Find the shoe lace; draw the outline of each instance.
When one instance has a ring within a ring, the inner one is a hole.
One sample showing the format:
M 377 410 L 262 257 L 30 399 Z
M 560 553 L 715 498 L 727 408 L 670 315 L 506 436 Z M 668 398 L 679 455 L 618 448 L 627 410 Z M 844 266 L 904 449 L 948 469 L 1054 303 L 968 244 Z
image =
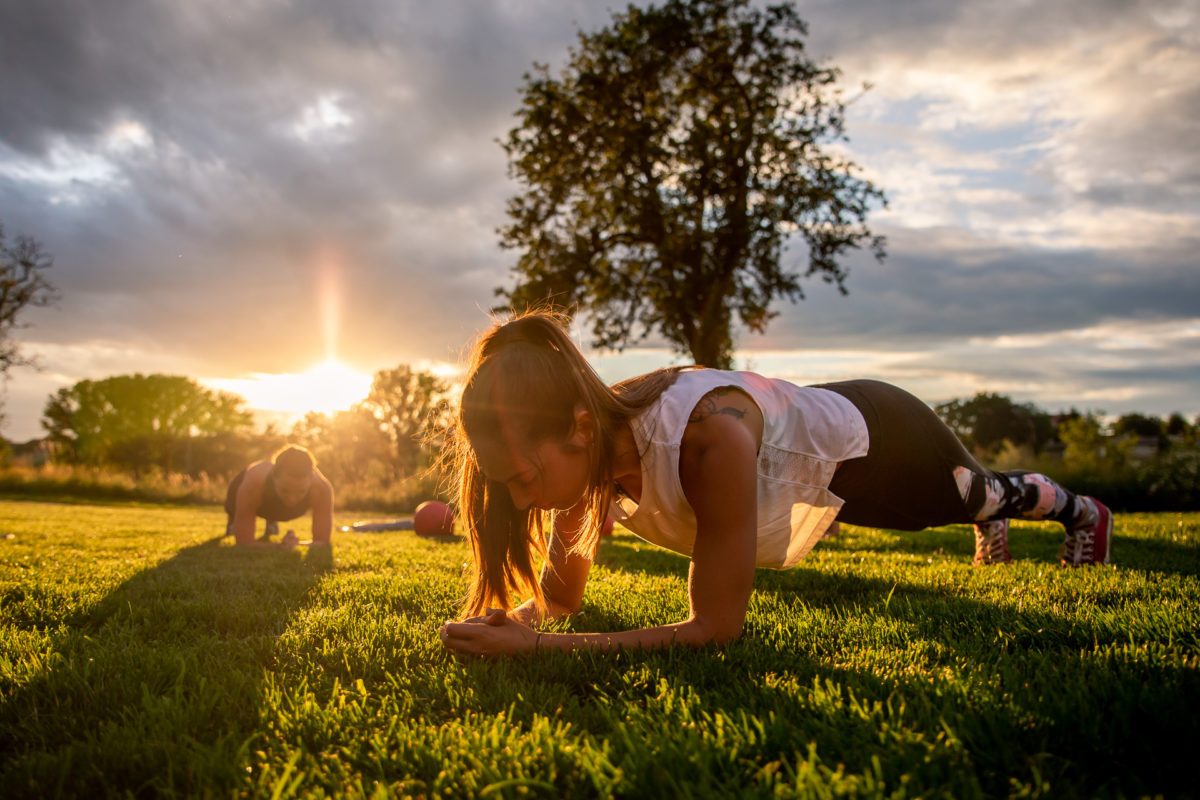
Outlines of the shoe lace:
M 976 539 L 976 557 L 989 561 L 1004 558 L 1007 547 L 1007 532 L 1003 527 L 990 532 L 977 528 Z
M 1094 525 L 1085 525 L 1068 531 L 1065 546 L 1066 553 L 1070 561 L 1074 563 L 1081 563 L 1093 558 L 1096 531 Z

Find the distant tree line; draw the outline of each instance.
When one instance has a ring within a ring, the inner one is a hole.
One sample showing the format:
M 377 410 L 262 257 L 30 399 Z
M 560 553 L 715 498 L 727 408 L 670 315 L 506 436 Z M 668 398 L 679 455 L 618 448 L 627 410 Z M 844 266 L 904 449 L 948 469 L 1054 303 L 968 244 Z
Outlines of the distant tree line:
M 50 461 L 132 473 L 182 474 L 225 481 L 249 462 L 266 457 L 285 442 L 298 442 L 313 451 L 322 470 L 338 486 L 389 487 L 428 473 L 440 455 L 442 438 L 451 420 L 450 386 L 436 376 L 401 365 L 375 374 L 368 396 L 345 412 L 307 414 L 287 432 L 272 426 L 256 431 L 243 397 L 209 389 L 184 376 L 134 374 L 80 382 L 49 397 L 42 415 Z M 1074 410 L 1053 414 L 999 394 L 983 393 L 938 405 L 934 409 L 981 462 L 998 469 L 1029 468 L 1050 474 L 1078 491 L 1102 497 L 1115 508 L 1126 510 L 1200 510 L 1200 416 L 1191 421 L 1177 412 L 1166 417 L 1128 413 L 1108 423 L 1097 413 Z M 431 475 L 420 491 L 429 492 L 435 482 Z
M 1098 495 L 1115 508 L 1127 510 L 1173 510 L 1200 509 L 1200 416 L 1190 421 L 1178 412 L 1165 417 L 1131 413 L 1119 416 L 1108 425 L 1097 413 L 1074 410 L 1052 415 L 1031 404 L 1019 404 L 1000 394 L 980 393 L 969 399 L 952 401 L 936 406 L 936 411 L 983 463 L 998 468 L 1033 468 L 1051 475 L 1083 493 Z
M 336 485 L 369 482 L 380 485 L 401 481 L 427 469 L 436 454 L 438 436 L 448 419 L 448 384 L 434 376 L 403 365 L 376 373 L 368 396 L 348 410 L 331 414 L 309 413 L 286 433 L 271 425 L 257 432 L 245 400 L 238 395 L 205 388 L 189 377 L 155 374 L 120 375 L 98 380 L 83 380 L 48 397 L 42 420 L 50 461 L 131 472 L 136 476 L 156 472 L 226 480 L 249 462 L 265 458 L 286 441 L 300 443 L 312 450 L 321 469 Z
M 94 380 L 83 380 L 52 395 L 45 404 L 42 423 L 55 454 L 65 462 L 125 469 L 137 474 L 155 468 L 168 472 L 189 472 L 203 461 L 206 468 L 213 469 L 219 459 L 211 444 L 247 433 L 252 425 L 251 413 L 243 408 L 245 400 L 234 394 L 205 389 L 191 379 L 179 376 L 133 374 Z

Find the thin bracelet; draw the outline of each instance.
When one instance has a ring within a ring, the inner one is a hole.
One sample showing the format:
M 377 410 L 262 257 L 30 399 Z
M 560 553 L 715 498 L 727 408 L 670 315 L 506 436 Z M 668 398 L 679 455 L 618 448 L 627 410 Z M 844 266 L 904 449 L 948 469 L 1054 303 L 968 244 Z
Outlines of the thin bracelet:
M 539 631 L 536 636 L 535 643 L 535 654 L 540 648 L 540 644 L 542 636 L 543 636 L 543 632 Z

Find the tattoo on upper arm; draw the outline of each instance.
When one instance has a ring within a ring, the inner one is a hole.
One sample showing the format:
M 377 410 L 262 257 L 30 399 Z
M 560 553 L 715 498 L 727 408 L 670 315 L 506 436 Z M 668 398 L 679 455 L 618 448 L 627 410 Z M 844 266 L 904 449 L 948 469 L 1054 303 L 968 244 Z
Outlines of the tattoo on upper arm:
M 746 412 L 745 408 L 738 408 L 731 404 L 729 397 L 732 396 L 741 399 L 741 393 L 734 389 L 728 388 L 718 388 L 705 395 L 691 412 L 688 423 L 700 422 L 716 414 L 726 414 L 741 419 L 745 418 Z

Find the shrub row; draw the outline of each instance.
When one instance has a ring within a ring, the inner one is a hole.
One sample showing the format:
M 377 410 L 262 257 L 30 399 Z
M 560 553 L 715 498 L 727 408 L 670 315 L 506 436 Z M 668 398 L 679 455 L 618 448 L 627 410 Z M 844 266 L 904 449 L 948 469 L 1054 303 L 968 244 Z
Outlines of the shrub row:
M 224 503 L 227 485 L 225 481 L 211 479 L 203 473 L 196 477 L 175 473 L 150 472 L 134 477 L 127 473 L 81 466 L 47 465 L 40 468 L 13 466 L 0 470 L 0 493 L 33 498 L 147 502 L 188 505 L 219 505 Z M 362 482 L 334 486 L 338 511 L 371 511 L 389 513 L 409 513 L 424 500 L 446 497 L 435 474 L 424 473 L 402 481 L 392 483 Z

